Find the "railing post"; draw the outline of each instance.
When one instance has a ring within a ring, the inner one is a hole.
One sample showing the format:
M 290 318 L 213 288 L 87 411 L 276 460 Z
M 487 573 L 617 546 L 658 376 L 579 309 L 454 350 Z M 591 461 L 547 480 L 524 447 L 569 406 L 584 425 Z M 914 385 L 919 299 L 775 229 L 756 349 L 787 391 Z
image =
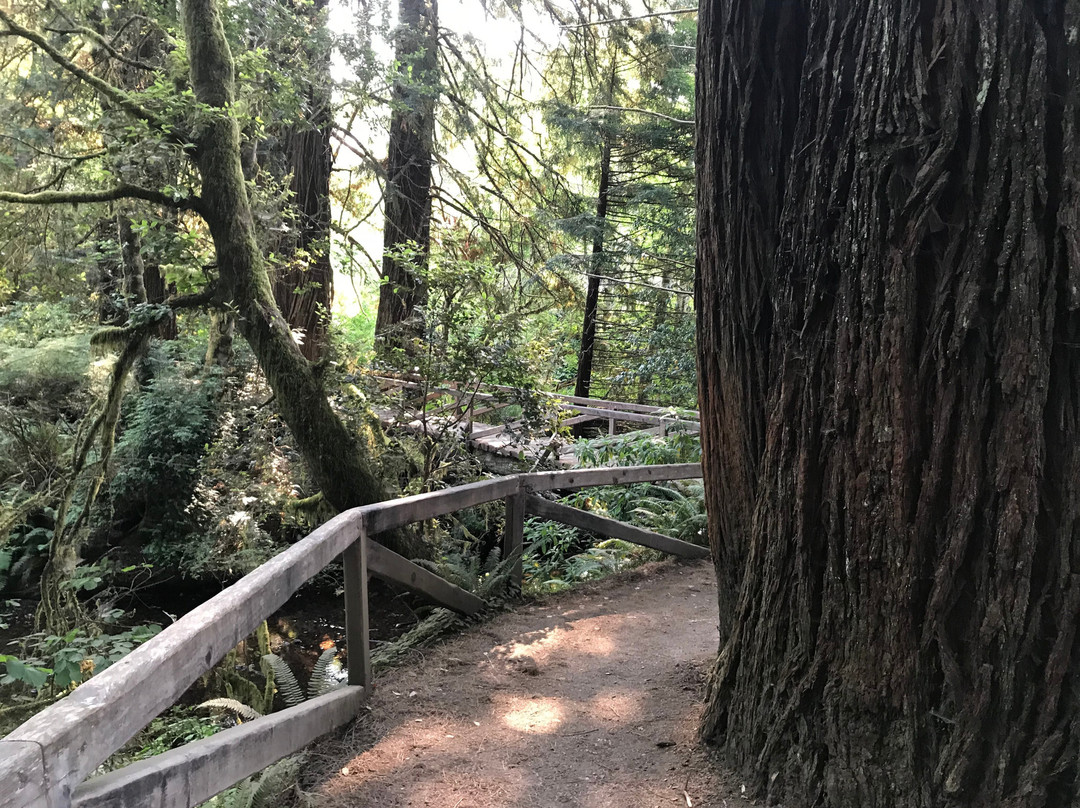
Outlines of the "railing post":
M 362 525 L 358 538 L 343 551 L 345 612 L 346 620 L 346 638 L 348 657 L 348 684 L 361 686 L 370 692 L 371 680 L 371 662 L 369 640 L 367 549 L 367 534 L 366 525 Z
M 515 592 L 520 592 L 523 578 L 523 531 L 525 494 L 520 491 L 505 498 L 505 525 L 502 550 L 504 558 L 512 557 L 514 559 L 510 577 L 511 587 Z

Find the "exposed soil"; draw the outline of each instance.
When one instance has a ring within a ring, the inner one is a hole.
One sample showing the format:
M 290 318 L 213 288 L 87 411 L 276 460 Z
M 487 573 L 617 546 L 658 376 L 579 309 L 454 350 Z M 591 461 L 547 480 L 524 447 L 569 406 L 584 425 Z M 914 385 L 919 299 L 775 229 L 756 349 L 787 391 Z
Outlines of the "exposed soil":
M 710 563 L 654 565 L 518 609 L 472 629 L 379 678 L 364 717 L 339 740 L 319 747 L 317 755 L 319 805 L 462 808 L 565 806 L 624 808 L 628 806 L 746 806 L 738 781 L 725 774 L 694 741 L 706 670 L 717 652 L 715 584 Z

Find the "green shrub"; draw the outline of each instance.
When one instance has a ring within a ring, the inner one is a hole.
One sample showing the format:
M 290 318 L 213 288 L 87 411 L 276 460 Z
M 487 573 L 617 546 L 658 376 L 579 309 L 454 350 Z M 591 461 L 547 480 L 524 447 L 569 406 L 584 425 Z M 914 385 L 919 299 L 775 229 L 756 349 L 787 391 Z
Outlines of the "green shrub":
M 91 367 L 89 334 L 74 334 L 66 336 L 43 339 L 30 347 L 16 346 L 4 348 L 0 356 L 0 396 L 16 402 L 38 401 L 46 403 L 59 412 L 69 411 L 83 407 L 82 399 L 88 389 Z
M 76 312 L 74 306 L 64 302 L 19 302 L 0 309 L 0 346 L 28 348 L 33 347 L 43 340 L 71 336 L 73 332 L 88 330 L 89 322 L 85 315 Z
M 63 635 L 53 635 L 42 632 L 33 633 L 23 640 L 24 650 L 20 655 L 0 655 L 0 663 L 5 664 L 5 673 L 0 679 L 0 686 L 23 685 L 34 691 L 61 691 L 81 682 L 118 661 L 139 645 L 160 632 L 160 625 L 139 625 L 110 633 L 98 633 L 85 628 L 74 629 Z M 123 613 L 110 613 L 109 618 L 115 619 Z
M 134 399 L 125 418 L 114 456 L 114 473 L 109 484 L 110 511 L 105 515 L 112 521 L 136 522 L 142 544 L 161 546 L 186 540 L 192 531 L 200 528 L 187 511 L 199 477 L 199 464 L 217 430 L 217 394 L 221 386 L 219 376 L 186 376 L 179 372 L 174 364 L 162 362 L 155 370 L 156 374 Z
M 578 442 L 575 446 L 578 468 L 609 466 L 656 465 L 701 462 L 700 435 L 690 433 L 674 425 L 667 436 L 645 435 L 613 436 Z M 680 414 L 678 410 L 671 410 L 671 417 L 676 418 Z

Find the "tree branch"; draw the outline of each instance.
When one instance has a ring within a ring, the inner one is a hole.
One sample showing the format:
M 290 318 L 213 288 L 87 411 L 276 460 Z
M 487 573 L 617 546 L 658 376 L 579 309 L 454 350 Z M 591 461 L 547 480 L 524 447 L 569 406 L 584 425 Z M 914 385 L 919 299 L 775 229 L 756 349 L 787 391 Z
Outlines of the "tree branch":
M 79 35 L 92 40 L 114 58 L 130 66 L 146 71 L 155 71 L 159 68 L 147 63 L 127 57 L 122 54 L 101 35 L 89 28 L 82 26 L 76 26 L 72 28 L 56 28 L 48 27 L 43 30 L 48 32 L 69 35 Z
M 587 273 L 585 277 L 599 279 L 626 285 L 637 286 L 653 289 L 675 295 L 693 297 L 693 292 L 685 291 L 641 281 L 626 279 L 622 279 L 610 276 L 592 273 Z
M 165 305 L 174 311 L 185 309 L 197 308 L 210 305 L 215 302 L 217 291 L 217 287 L 215 283 L 211 283 L 201 292 L 174 296 L 165 301 Z
M 616 23 L 634 21 L 651 18 L 687 14 L 697 13 L 697 7 L 690 8 L 670 10 L 620 18 L 608 19 L 576 24 L 561 25 L 560 28 L 564 30 L 580 29 L 585 28 Z
M 70 161 L 74 163 L 79 163 L 105 156 L 108 153 L 106 149 L 103 149 L 78 155 L 68 155 L 56 153 L 49 150 L 40 148 L 27 141 L 11 135 L 0 133 L 0 138 L 11 141 L 30 149 L 39 154 L 58 160 Z
M 24 27 L 15 22 L 8 13 L 0 9 L 0 19 L 7 27 L 6 33 L 21 37 L 33 43 L 48 55 L 56 64 L 69 73 L 94 88 L 124 111 L 158 128 L 164 128 L 163 122 L 152 112 L 133 99 L 130 94 L 81 68 L 49 43 L 41 33 Z
M 95 191 L 44 191 L 36 193 L 23 193 L 0 191 L 0 203 L 42 205 L 97 203 L 129 198 L 139 199 L 182 210 L 200 210 L 201 199 L 193 195 L 180 198 L 175 198 L 160 191 L 122 183 L 114 188 Z
M 626 107 L 606 105 L 596 105 L 587 107 L 590 110 L 597 110 L 623 112 L 630 112 L 648 115 L 677 124 L 684 125 L 692 125 L 696 122 L 691 119 L 682 119 L 645 109 L 633 107 Z

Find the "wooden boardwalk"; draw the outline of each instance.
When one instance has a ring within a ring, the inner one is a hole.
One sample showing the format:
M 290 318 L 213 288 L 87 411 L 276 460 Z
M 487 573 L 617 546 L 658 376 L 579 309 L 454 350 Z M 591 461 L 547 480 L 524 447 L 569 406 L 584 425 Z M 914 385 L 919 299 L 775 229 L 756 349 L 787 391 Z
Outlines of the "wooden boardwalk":
M 525 391 L 510 387 L 478 383 L 467 386 L 432 383 L 421 378 L 376 375 L 382 393 L 399 397 L 399 407 L 376 410 L 384 427 L 390 429 L 399 428 L 413 433 L 440 436 L 455 435 L 473 449 L 496 455 L 518 459 L 537 466 L 547 462 L 555 466 L 567 468 L 575 465 L 575 449 L 571 429 L 581 424 L 606 422 L 606 434 L 625 437 L 652 435 L 663 436 L 676 430 L 696 434 L 700 431 L 699 414 L 694 410 L 676 410 L 643 404 L 581 397 L 543 391 Z M 502 418 L 508 407 L 537 406 L 549 416 L 544 431 L 528 428 L 524 418 Z M 637 425 L 629 431 L 618 431 L 623 424 Z

